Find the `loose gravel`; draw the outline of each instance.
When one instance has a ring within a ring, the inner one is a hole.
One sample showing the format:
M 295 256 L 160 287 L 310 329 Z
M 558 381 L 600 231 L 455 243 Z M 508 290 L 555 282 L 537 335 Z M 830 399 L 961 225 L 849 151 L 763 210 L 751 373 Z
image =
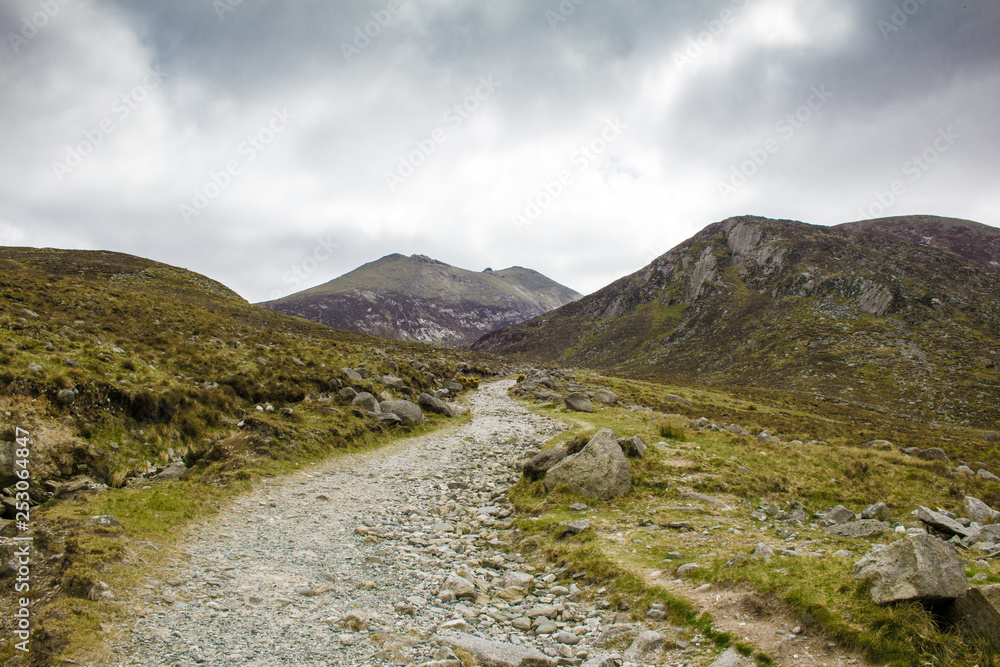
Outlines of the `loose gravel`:
M 113 649 L 113 664 L 128 667 L 202 664 L 223 666 L 396 665 L 459 666 L 451 647 L 484 639 L 501 643 L 514 655 L 539 655 L 554 665 L 640 665 L 644 656 L 659 649 L 657 664 L 702 664 L 709 643 L 689 633 L 669 638 L 608 610 L 598 591 L 585 591 L 573 584 L 572 573 L 536 568 L 506 542 L 512 512 L 504 491 L 519 478 L 518 461 L 564 428 L 558 421 L 526 411 L 508 397 L 511 380 L 489 384 L 468 398 L 473 420 L 444 431 L 402 441 L 377 451 L 342 457 L 261 487 L 238 500 L 193 535 L 185 547 L 186 556 L 150 578 L 138 594 L 138 613 L 129 641 Z M 623 657 L 609 652 L 608 646 L 629 647 Z M 661 622 L 658 630 L 672 634 Z

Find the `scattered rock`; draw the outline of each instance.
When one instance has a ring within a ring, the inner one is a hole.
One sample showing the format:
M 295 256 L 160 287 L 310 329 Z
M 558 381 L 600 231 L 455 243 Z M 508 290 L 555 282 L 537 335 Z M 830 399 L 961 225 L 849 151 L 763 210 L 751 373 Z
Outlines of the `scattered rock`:
M 733 648 L 729 648 L 723 653 L 713 662 L 711 663 L 710 667 L 755 667 L 756 663 L 753 659 L 745 657 L 740 654 Z
M 891 522 L 891 510 L 883 501 L 867 506 L 862 512 L 862 519 L 871 519 L 888 522 Z
M 609 405 L 614 405 L 618 402 L 619 398 L 615 393 L 608 389 L 601 388 L 594 392 L 593 400 Z
M 890 441 L 882 439 L 877 439 L 866 442 L 862 447 L 886 451 L 893 449 L 893 443 Z
M 1000 522 L 1000 513 L 992 508 L 984 502 L 972 496 L 965 496 L 963 503 L 963 508 L 966 516 L 973 521 L 982 524 L 991 524 Z
M 868 538 L 887 533 L 892 532 L 893 528 L 891 524 L 876 520 L 860 520 L 842 524 L 838 524 L 826 528 L 826 532 L 830 534 L 842 537 L 855 538 Z
M 678 403 L 685 406 L 690 407 L 692 404 L 686 399 L 678 395 L 668 393 L 663 396 L 663 400 L 666 402 Z
M 855 514 L 842 505 L 838 505 L 826 513 L 826 517 L 838 524 L 842 524 L 855 520 Z
M 361 392 L 351 401 L 351 405 L 360 407 L 366 411 L 377 414 L 381 412 L 380 405 L 377 398 L 368 392 Z
M 643 661 L 648 656 L 661 647 L 665 641 L 665 636 L 657 632 L 648 630 L 640 632 L 624 654 L 625 659 L 635 662 Z
M 436 635 L 433 639 L 438 643 L 448 645 L 455 649 L 469 653 L 477 660 L 477 664 L 483 667 L 555 667 L 558 662 L 535 649 L 483 639 L 462 633 Z
M 968 583 L 960 562 L 954 550 L 938 538 L 924 534 L 904 538 L 870 554 L 854 565 L 854 575 L 857 580 L 872 582 L 871 594 L 873 601 L 877 604 L 916 600 L 931 601 L 953 600 L 968 589 Z
M 920 521 L 935 529 L 950 535 L 957 535 L 963 538 L 972 536 L 974 534 L 970 530 L 956 521 L 943 514 L 931 510 L 925 507 L 921 506 L 912 512 Z
M 619 439 L 618 443 L 626 457 L 631 458 L 642 458 L 647 450 L 647 446 L 638 435 L 634 435 L 628 438 Z
M 358 392 L 354 388 L 350 387 L 343 387 L 337 392 L 340 399 L 346 401 L 353 401 L 354 398 L 358 396 Z
M 469 580 L 452 572 L 443 583 L 441 589 L 443 591 L 449 591 L 458 599 L 465 598 L 476 599 L 476 589 L 474 584 Z
M 545 473 L 545 486 L 550 492 L 559 484 L 564 484 L 571 490 L 584 495 L 605 500 L 622 496 L 628 493 L 631 488 L 631 475 L 629 465 L 613 432 L 605 428 L 599 430 L 581 451 L 563 459 Z
M 950 459 L 942 449 L 934 447 L 936 448 L 929 448 L 922 450 L 917 453 L 917 457 L 928 460 L 932 460 L 949 461 Z
M 568 454 L 567 447 L 560 445 L 541 452 L 524 462 L 522 467 L 522 471 L 525 477 L 530 480 L 536 480 L 541 479 L 546 475 L 547 471 L 564 459 Z
M 775 554 L 772 548 L 768 545 L 764 543 L 757 543 L 754 551 L 751 557 L 754 559 L 766 559 L 774 557 Z
M 996 482 L 1000 482 L 1000 478 L 986 469 L 979 469 L 976 474 L 978 478 L 979 477 L 987 480 Z
M 564 400 L 567 409 L 574 411 L 591 413 L 593 411 L 593 407 L 591 401 L 585 394 L 579 392 L 575 392 L 566 396 Z
M 380 408 L 383 413 L 391 413 L 396 415 L 405 425 L 417 425 L 422 423 L 425 418 L 419 406 L 411 401 L 405 400 L 393 400 L 380 403 Z
M 187 472 L 187 468 L 182 461 L 176 461 L 162 469 L 155 476 L 151 478 L 151 481 L 158 482 L 175 481 L 183 479 Z
M 958 597 L 954 601 L 948 608 L 947 615 L 954 621 L 965 625 L 989 641 L 995 649 L 1000 649 L 1000 584 L 970 588 Z
M 444 415 L 450 417 L 454 416 L 446 403 L 442 400 L 427 393 L 421 393 L 418 398 L 418 403 L 421 408 L 429 412 Z

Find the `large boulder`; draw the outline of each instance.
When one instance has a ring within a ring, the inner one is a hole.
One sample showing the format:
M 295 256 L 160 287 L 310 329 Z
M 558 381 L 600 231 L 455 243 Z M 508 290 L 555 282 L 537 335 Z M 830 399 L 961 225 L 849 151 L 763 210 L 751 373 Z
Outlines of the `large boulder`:
M 375 413 L 377 414 L 381 412 L 380 405 L 378 399 L 369 392 L 361 392 L 351 400 L 351 405 L 359 407 L 369 412 Z
M 387 387 L 398 390 L 402 390 L 406 383 L 400 378 L 392 374 L 388 374 L 382 377 L 382 384 Z
M 957 535 L 962 538 L 972 537 L 975 532 L 947 516 L 923 506 L 920 506 L 911 513 L 924 523 L 933 528 L 949 535 Z
M 427 393 L 421 393 L 418 398 L 418 403 L 420 407 L 426 411 L 444 415 L 450 417 L 456 416 L 447 403 L 440 398 L 431 395 Z
M 522 471 L 525 477 L 530 480 L 535 480 L 542 479 L 550 469 L 564 459 L 568 455 L 568 451 L 565 446 L 561 445 L 541 452 L 532 457 L 525 462 L 522 467 Z
M 606 388 L 600 388 L 594 392 L 593 400 L 609 405 L 614 405 L 618 402 L 619 398 L 614 392 Z
M 564 459 L 548 470 L 545 476 L 545 486 L 551 492 L 557 485 L 563 484 L 573 491 L 587 496 L 605 500 L 622 496 L 628 493 L 631 488 L 631 477 L 629 465 L 613 432 L 609 429 L 604 428 L 599 430 L 581 451 Z
M 872 581 L 871 596 L 876 605 L 907 601 L 927 601 L 932 602 L 952 600 L 963 594 L 968 588 L 968 582 L 958 557 L 952 547 L 937 538 L 927 534 L 922 534 L 907 537 L 870 554 L 855 564 L 853 569 L 855 579 Z
M 418 425 L 424 421 L 424 416 L 419 406 L 411 401 L 403 400 L 392 400 L 380 402 L 380 408 L 383 413 L 391 413 L 400 418 L 404 424 L 411 425 Z
M 573 392 L 565 397 L 564 401 L 566 406 L 569 410 L 581 412 L 593 412 L 593 406 L 589 398 L 585 394 L 578 392 Z
M 955 622 L 963 624 L 989 641 L 995 649 L 1000 649 L 1000 584 L 969 588 L 950 605 L 947 611 L 948 616 Z
M 996 523 L 1000 520 L 1000 513 L 992 508 L 984 502 L 974 497 L 966 496 L 963 502 L 963 508 L 965 512 L 965 516 L 971 520 L 984 525 Z
M 628 438 L 623 438 L 618 441 L 621 448 L 626 457 L 631 458 L 643 458 L 647 450 L 647 446 L 639 436 L 635 435 Z

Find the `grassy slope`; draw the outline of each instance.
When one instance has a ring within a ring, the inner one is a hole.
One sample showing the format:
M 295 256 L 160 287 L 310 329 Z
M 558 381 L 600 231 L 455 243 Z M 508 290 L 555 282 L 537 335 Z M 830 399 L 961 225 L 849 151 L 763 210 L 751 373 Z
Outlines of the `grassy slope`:
M 611 387 L 628 403 L 651 407 L 653 413 L 601 406 L 594 414 L 564 413 L 558 406 L 537 410 L 571 419 L 574 425 L 550 445 L 586 436 L 601 427 L 609 427 L 620 437 L 638 434 L 652 447 L 644 460 L 632 460 L 633 491 L 627 497 L 606 504 L 559 491 L 547 495 L 541 483 L 520 482 L 510 494 L 523 513 L 518 523 L 526 541 L 571 569 L 589 569 L 592 579 L 608 586 L 624 608 L 641 617 L 653 601 L 665 601 L 678 622 L 695 623 L 691 608 L 669 590 L 673 570 L 682 563 L 699 562 L 704 568 L 691 576 L 697 582 L 744 583 L 763 594 L 780 599 L 800 614 L 805 624 L 816 627 L 843 644 L 862 651 L 876 664 L 911 665 L 993 665 L 997 656 L 978 641 L 939 624 L 928 610 L 918 605 L 877 606 L 851 576 L 851 565 L 868 550 L 871 541 L 832 538 L 821 530 L 780 531 L 749 516 L 763 501 L 785 507 L 799 501 L 811 513 L 842 504 L 856 512 L 879 500 L 891 506 L 894 520 L 909 522 L 909 512 L 920 504 L 960 512 L 963 495 L 975 495 L 996 506 L 1000 499 L 1000 487 L 990 482 L 956 476 L 949 466 L 858 446 L 874 434 L 922 447 L 942 446 L 955 458 L 981 456 L 981 433 L 956 427 L 898 437 L 896 422 L 876 413 L 860 416 L 870 421 L 869 434 L 859 435 L 858 414 L 830 404 L 801 405 L 780 394 L 729 393 L 724 390 L 673 386 L 603 377 L 580 379 Z M 760 444 L 756 437 L 692 430 L 687 421 L 700 417 L 737 423 L 754 432 L 765 427 L 792 440 L 828 440 L 828 444 Z M 724 564 L 738 554 L 751 554 L 757 542 L 767 542 L 778 552 L 790 546 L 823 551 L 823 557 L 780 557 L 728 567 Z M 737 509 L 728 512 L 680 498 L 682 490 L 692 490 L 718 497 Z M 585 517 L 593 528 L 576 537 L 558 538 L 558 523 Z M 968 575 L 987 573 L 986 583 L 1000 583 L 1000 568 L 992 561 L 988 567 L 973 564 L 965 567 Z M 691 408 L 661 399 L 668 390 L 692 401 Z M 568 510 L 569 505 L 582 500 L 595 510 L 584 515 Z M 669 522 L 690 521 L 690 529 L 670 529 Z M 647 576 L 654 570 L 668 573 L 652 584 Z M 853 558 L 832 557 L 837 549 L 851 550 Z M 676 550 L 680 559 L 666 556 Z
M 757 220 L 754 224 L 764 231 L 762 243 L 785 249 L 785 268 L 777 272 L 748 259 L 739 267 L 718 224 L 712 225 L 640 271 L 559 310 L 484 337 L 473 347 L 538 360 L 579 365 L 656 381 L 678 380 L 716 386 L 777 387 L 806 396 L 818 395 L 853 407 L 888 410 L 915 421 L 956 421 L 991 427 L 1000 421 L 1000 407 L 989 398 L 1000 392 L 1000 318 L 997 267 L 974 257 L 977 247 L 996 253 L 1000 243 L 1000 231 L 974 223 L 920 218 L 906 223 L 919 237 L 885 235 L 903 223 L 890 221 L 881 235 L 863 225 L 853 232 L 786 221 Z M 857 307 L 857 281 L 863 278 L 890 286 L 898 292 L 895 308 L 883 316 L 873 316 Z M 716 284 L 692 301 L 687 297 L 693 266 L 706 248 L 712 248 L 719 268 Z M 954 234 L 941 240 L 941 247 L 920 245 L 920 235 L 933 229 Z M 823 277 L 815 293 L 802 293 L 806 270 Z
M 206 516 L 261 475 L 280 474 L 338 452 L 381 444 L 395 435 L 331 396 L 330 378 L 343 378 L 340 368 L 364 365 L 374 374 L 396 373 L 417 391 L 434 385 L 433 376 L 477 375 L 482 371 L 475 355 L 345 333 L 250 305 L 220 284 L 192 272 L 117 253 L 4 248 L 0 250 L 0 404 L 7 428 L 0 440 L 13 441 L 15 425 L 32 432 L 32 499 L 52 498 L 44 479 L 59 483 L 82 476 L 116 487 L 177 455 L 195 466 L 185 481 L 93 492 L 79 491 L 66 500 L 48 500 L 31 512 L 38 562 L 34 570 L 35 665 L 86 654 L 100 645 L 103 627 L 114 633 L 118 605 L 88 599 L 96 581 L 106 582 L 119 596 L 128 591 L 138 563 L 161 563 L 164 555 L 139 543 L 170 548 L 189 522 Z M 81 518 L 104 513 L 117 515 L 125 530 L 106 533 L 80 527 Z M 5 611 L 12 600 L 13 582 L 7 571 L 0 573 L 0 598 Z M 70 405 L 58 402 L 59 390 L 78 391 Z M 368 380 L 355 386 L 378 393 L 385 388 Z M 258 412 L 257 405 L 272 404 L 275 412 Z M 7 536 L 15 534 L 13 525 L 2 529 Z

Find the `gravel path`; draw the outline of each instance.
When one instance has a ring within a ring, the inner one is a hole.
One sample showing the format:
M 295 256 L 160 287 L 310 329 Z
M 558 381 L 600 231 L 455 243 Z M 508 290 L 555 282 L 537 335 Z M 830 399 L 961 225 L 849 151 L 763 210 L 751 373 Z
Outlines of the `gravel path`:
M 505 553 L 498 531 L 509 513 L 503 490 L 517 479 L 514 463 L 527 452 L 563 429 L 556 421 L 527 412 L 507 397 L 510 380 L 487 385 L 471 396 L 472 422 L 365 454 L 339 458 L 267 486 L 241 499 L 199 531 L 184 549 L 190 556 L 148 582 L 143 595 L 147 605 L 137 620 L 129 644 L 115 649 L 115 665 L 378 665 L 418 663 L 444 655 L 426 640 L 446 622 L 458 620 L 446 629 L 464 630 L 503 624 L 473 605 L 484 600 L 480 591 L 464 605 L 437 598 L 443 579 L 457 570 L 484 589 L 490 579 L 523 566 L 523 558 Z M 483 560 L 495 564 L 496 571 L 482 570 Z M 511 641 L 506 632 L 492 634 Z

